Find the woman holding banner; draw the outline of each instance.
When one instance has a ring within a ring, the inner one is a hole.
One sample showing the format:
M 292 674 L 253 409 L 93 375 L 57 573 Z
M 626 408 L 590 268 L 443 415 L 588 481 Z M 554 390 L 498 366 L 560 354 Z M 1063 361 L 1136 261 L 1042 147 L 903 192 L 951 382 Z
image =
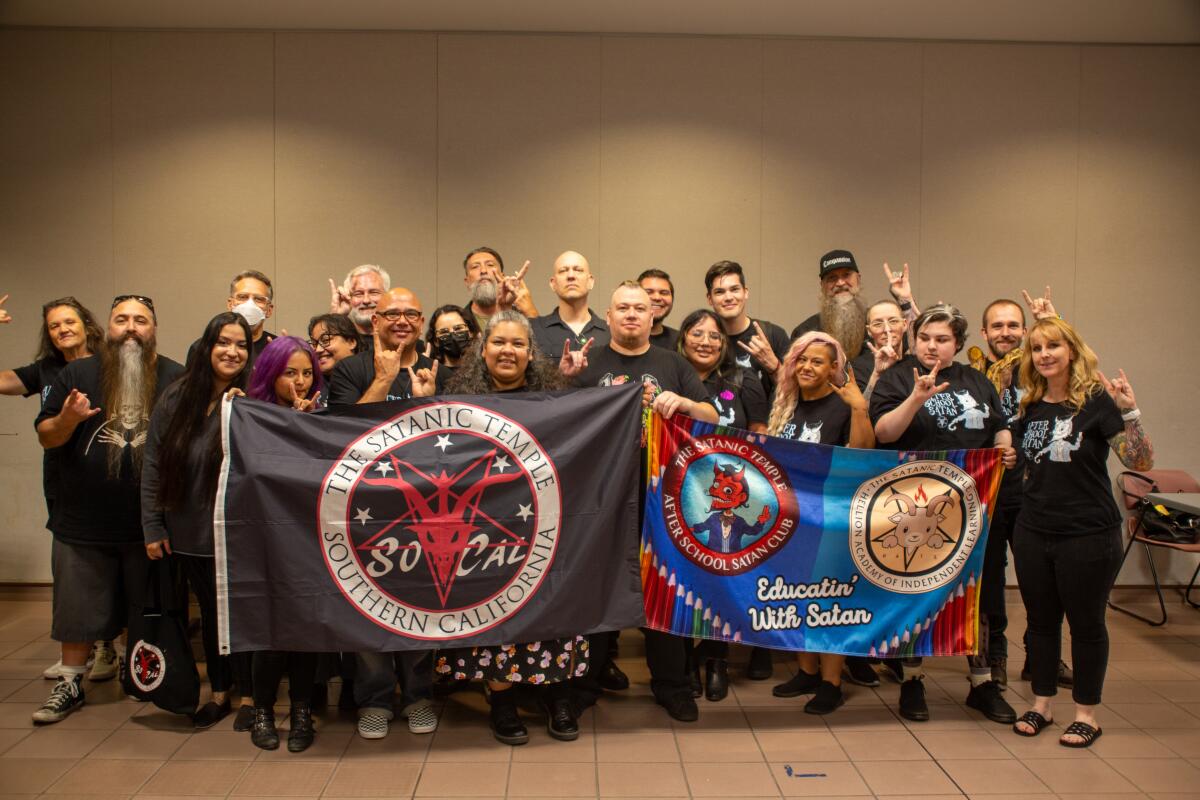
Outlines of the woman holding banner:
M 243 317 L 230 311 L 215 316 L 208 324 L 182 377 L 164 392 L 151 417 L 145 444 L 141 477 L 141 510 L 147 556 L 154 561 L 172 553 L 200 603 L 202 639 L 213 697 L 192 716 L 196 729 L 210 728 L 231 712 L 229 693 L 235 677 L 243 697 L 238 716 L 245 730 L 249 728 L 251 675 L 249 654 L 221 655 L 218 646 L 214 541 L 212 524 L 217 475 L 221 459 L 219 399 L 228 391 L 239 391 L 244 384 L 252 332 Z
M 490 722 L 495 739 L 508 745 L 527 744 L 530 735 L 518 716 L 513 684 L 547 685 L 542 690 L 542 701 L 548 713 L 547 729 L 551 737 L 565 741 L 577 740 L 579 733 L 577 715 L 569 694 L 568 679 L 586 674 L 589 654 L 586 636 L 575 636 L 558 640 L 442 650 L 437 660 L 434 671 L 457 680 L 485 680 L 490 693 Z M 462 362 L 445 390 L 450 394 L 483 394 L 559 390 L 566 384 L 551 362 L 540 356 L 527 318 L 517 311 L 500 311 L 489 320 L 478 343 Z M 434 392 L 434 372 L 422 369 L 413 373 L 413 396 L 431 396 Z
M 1070 624 L 1074 675 L 1075 718 L 1058 740 L 1063 747 L 1087 748 L 1103 733 L 1096 718 L 1108 659 L 1108 637 L 1105 622 L 1106 603 L 1122 559 L 1121 515 L 1114 500 L 1107 470 L 1107 458 L 1110 448 L 1126 468 L 1143 471 L 1153 468 L 1152 443 L 1142 427 L 1133 390 L 1122 369 L 1111 382 L 1097 368 L 1097 358 L 1071 325 L 1056 317 L 1038 320 L 1029 330 L 1027 347 L 1020 361 L 1021 412 L 1016 428 L 1027 461 L 1022 506 L 1015 525 L 1012 547 L 1021 592 L 1028 614 L 1028 657 L 1032 674 L 1033 706 L 1012 727 L 1019 736 L 1035 736 L 1052 722 L 1051 701 L 1056 693 L 1063 614 Z
M 936 451 L 1000 447 L 1004 466 L 1011 467 L 1017 462 L 996 389 L 983 374 L 953 360 L 966 343 L 967 320 L 957 308 L 944 303 L 928 307 L 913 323 L 914 340 L 913 351 L 879 376 L 869 404 L 878 445 L 901 450 Z M 1010 724 L 1016 720 L 1015 712 L 1003 698 L 999 684 L 993 680 L 986 652 L 968 658 L 971 687 L 965 703 L 995 722 Z M 899 709 L 901 716 L 914 721 L 929 720 L 920 658 L 887 662 L 901 682 Z M 986 632 L 980 631 L 980 640 L 987 642 Z
M 836 339 L 822 332 L 808 332 L 793 343 L 783 361 L 780 378 L 768 423 L 768 433 L 774 436 L 831 445 L 868 449 L 874 447 L 875 437 L 868 413 L 867 402 L 855 381 L 852 370 L 848 376 L 845 351 Z M 790 680 L 773 688 L 776 697 L 794 697 L 806 694 L 814 694 L 805 706 L 804 711 L 811 714 L 829 714 L 844 703 L 841 687 L 841 678 L 846 656 L 835 654 L 798 652 L 798 673 Z
M 720 425 L 761 433 L 766 433 L 769 409 L 767 397 L 755 370 L 739 367 L 731 356 L 729 341 L 716 314 L 707 308 L 691 312 L 682 322 L 677 342 L 677 350 L 695 369 L 718 412 Z M 702 692 L 709 701 L 720 701 L 728 695 L 728 642 L 702 639 L 692 653 L 691 675 L 693 683 L 692 694 L 697 698 Z M 702 661 L 705 666 L 705 679 L 702 686 L 699 676 L 699 666 Z
M 290 752 L 304 752 L 312 743 L 315 735 L 312 716 L 312 697 L 319 657 L 317 653 L 258 651 L 253 656 L 254 723 L 251 729 L 251 740 L 260 749 L 273 750 L 279 747 L 279 736 L 275 724 L 274 705 L 284 671 L 289 675 L 290 724 L 287 747 Z M 317 354 L 308 343 L 296 336 L 280 336 L 267 345 L 255 361 L 247 393 L 250 398 L 306 412 L 314 409 L 320 398 L 322 381 Z

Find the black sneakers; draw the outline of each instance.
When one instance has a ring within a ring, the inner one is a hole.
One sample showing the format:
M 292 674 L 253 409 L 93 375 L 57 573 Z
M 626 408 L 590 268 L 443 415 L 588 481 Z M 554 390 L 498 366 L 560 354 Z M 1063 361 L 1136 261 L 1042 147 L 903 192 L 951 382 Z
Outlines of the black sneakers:
M 810 674 L 798 669 L 797 674 L 786 682 L 773 687 L 772 694 L 777 697 L 789 698 L 816 692 L 822 682 L 819 674 Z
M 843 673 L 850 682 L 857 685 L 868 687 L 877 687 L 881 684 L 878 675 L 867 659 L 862 657 L 852 656 L 846 658 Z
M 989 680 L 979 685 L 972 687 L 966 699 L 966 705 L 979 711 L 990 720 L 999 723 L 1010 725 L 1016 722 L 1017 716 L 1014 710 L 1002 697 L 1000 685 L 994 680 Z
M 84 692 L 82 686 L 82 674 L 77 674 L 70 677 L 60 676 L 44 704 L 32 714 L 32 719 L 35 723 L 46 724 L 58 722 L 64 719 L 71 713 L 81 707 L 85 701 Z
M 699 716 L 698 708 L 694 699 L 690 696 L 690 692 L 685 691 L 655 698 L 656 702 L 663 707 L 673 719 L 683 722 L 694 722 L 698 720 Z
M 822 715 L 831 713 L 845 703 L 841 687 L 826 681 L 822 680 L 817 688 L 815 696 L 806 703 L 804 710 L 808 714 Z
M 914 721 L 927 721 L 929 717 L 929 711 L 925 696 L 925 690 L 922 679 L 918 678 L 904 680 L 901 686 L 899 705 L 899 712 L 902 717 Z

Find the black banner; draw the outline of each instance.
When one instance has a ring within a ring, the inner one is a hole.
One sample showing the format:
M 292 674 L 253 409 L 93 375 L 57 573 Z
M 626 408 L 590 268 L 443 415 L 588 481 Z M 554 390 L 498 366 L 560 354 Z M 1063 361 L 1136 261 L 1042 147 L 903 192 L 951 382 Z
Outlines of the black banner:
M 363 405 L 308 414 L 244 398 L 222 404 L 223 461 L 214 518 L 221 649 L 223 653 L 271 649 L 294 651 L 386 651 L 533 641 L 640 625 L 644 622 L 637 549 L 641 386 L 557 392 L 444 397 Z

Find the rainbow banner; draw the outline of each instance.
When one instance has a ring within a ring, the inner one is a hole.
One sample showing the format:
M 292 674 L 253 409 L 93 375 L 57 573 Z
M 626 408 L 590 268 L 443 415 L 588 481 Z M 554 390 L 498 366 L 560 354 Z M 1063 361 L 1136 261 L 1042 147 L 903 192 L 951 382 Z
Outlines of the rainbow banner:
M 649 422 L 646 451 L 648 484 L 640 551 L 642 584 L 648 627 L 689 637 L 732 641 L 771 648 L 882 657 L 963 655 L 978 651 L 979 585 L 990 518 L 1003 470 L 998 450 L 925 451 L 859 450 L 785 440 L 677 417 L 667 422 L 655 414 Z

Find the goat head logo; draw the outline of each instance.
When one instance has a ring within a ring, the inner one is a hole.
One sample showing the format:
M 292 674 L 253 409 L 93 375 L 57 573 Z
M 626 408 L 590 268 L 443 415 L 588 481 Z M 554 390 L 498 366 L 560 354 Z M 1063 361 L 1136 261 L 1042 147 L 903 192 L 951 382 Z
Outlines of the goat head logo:
M 892 494 L 885 500 L 885 506 L 895 503 L 900 509 L 886 518 L 896 527 L 874 539 L 884 548 L 902 548 L 905 569 L 911 567 L 915 556 L 922 547 L 928 547 L 936 551 L 956 538 L 940 527 L 947 517 L 943 509 L 954 508 L 956 500 L 949 490 L 935 497 L 922 507 L 911 497 L 891 487 Z

